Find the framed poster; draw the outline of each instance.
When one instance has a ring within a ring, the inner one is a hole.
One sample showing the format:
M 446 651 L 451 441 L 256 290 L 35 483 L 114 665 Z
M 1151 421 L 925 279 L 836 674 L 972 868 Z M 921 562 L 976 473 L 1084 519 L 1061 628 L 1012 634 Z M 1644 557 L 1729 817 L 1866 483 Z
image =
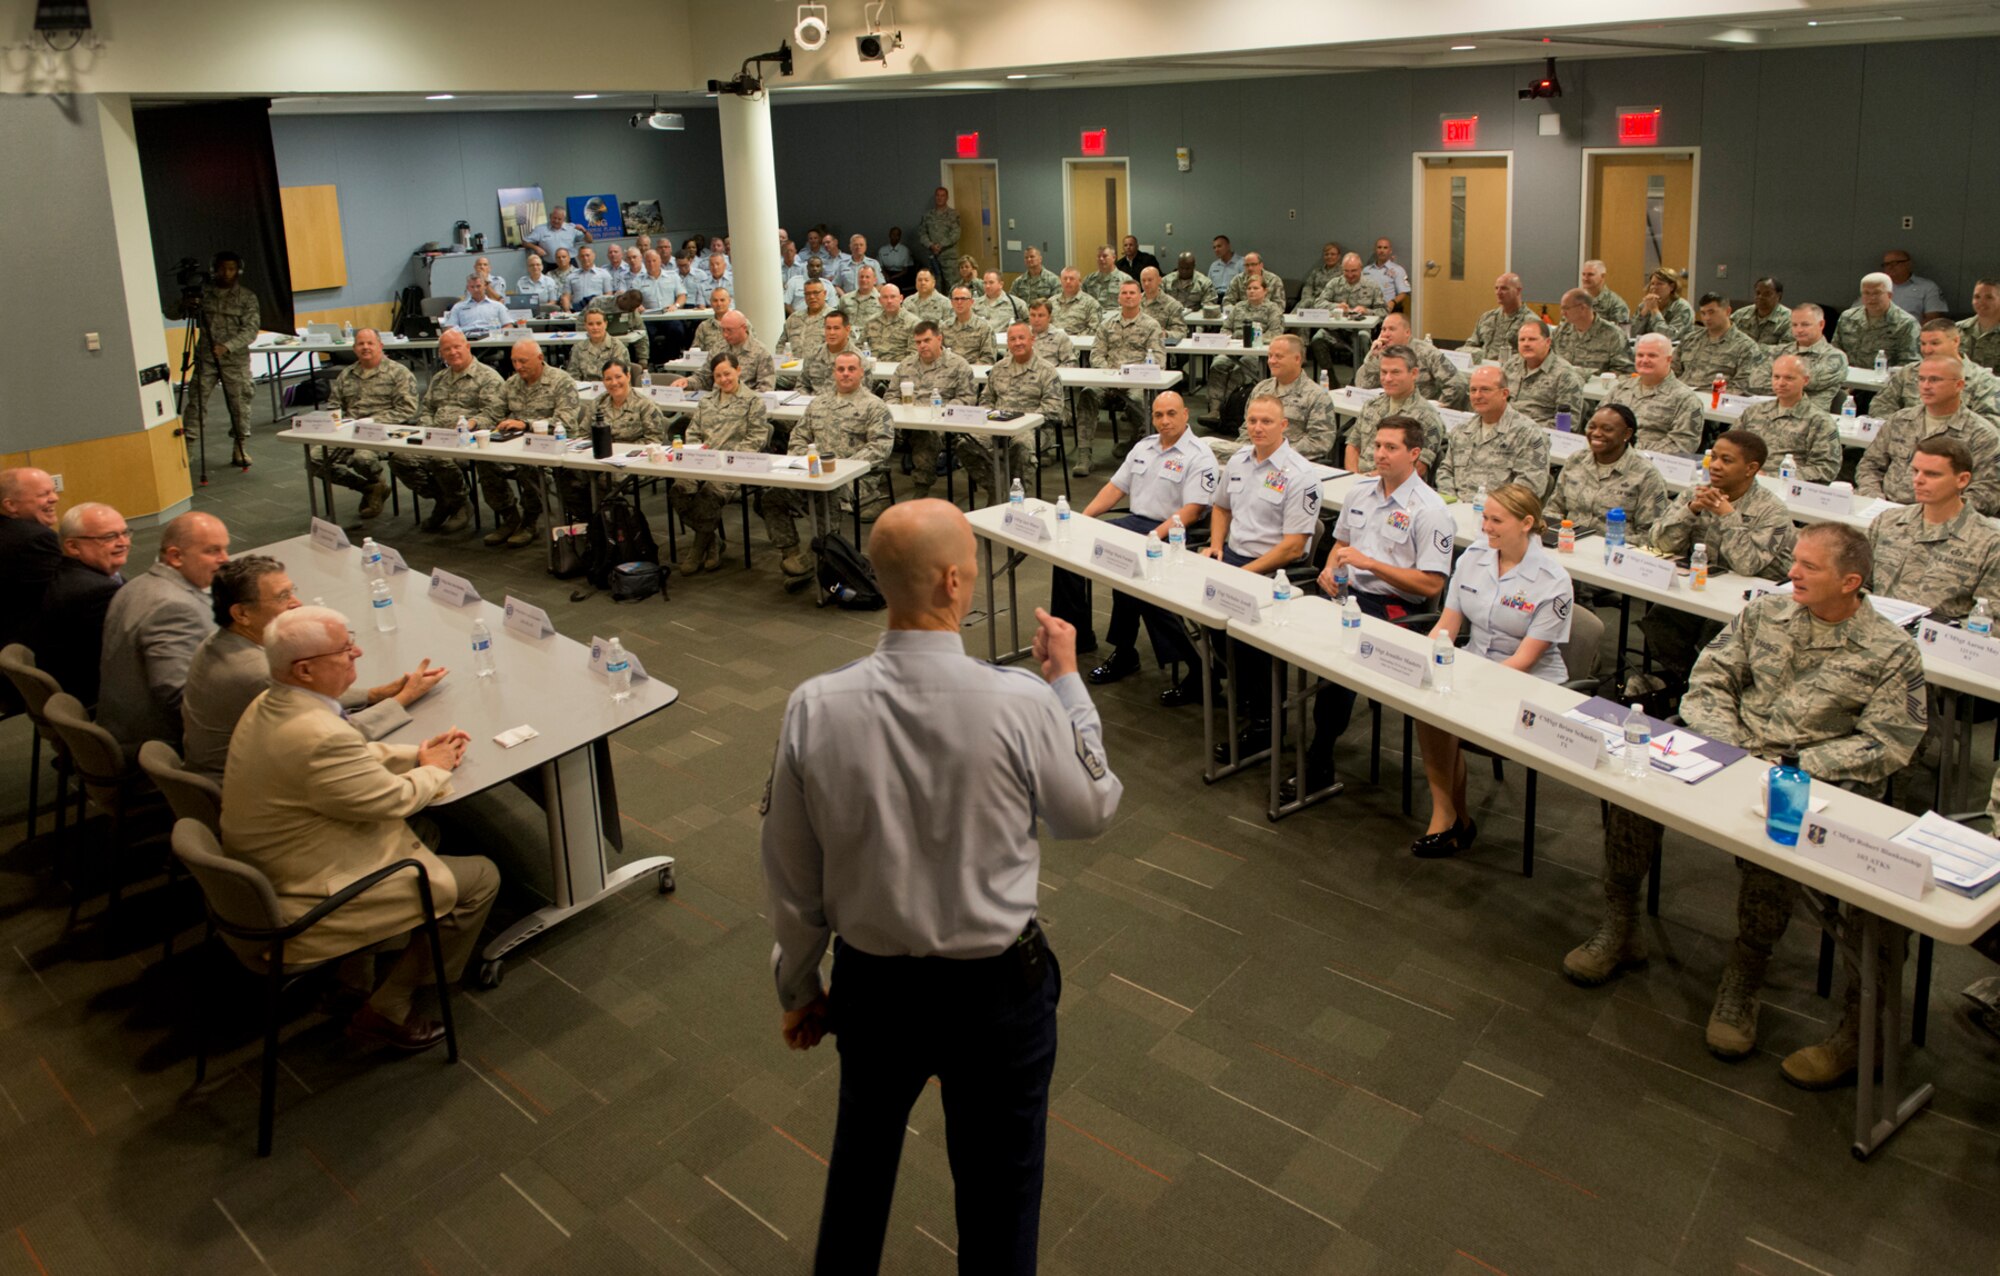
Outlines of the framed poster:
M 525 233 L 546 221 L 546 210 L 543 191 L 539 186 L 497 189 L 503 244 L 507 247 L 520 247 L 525 244 Z
M 608 194 L 567 197 L 568 218 L 572 223 L 589 231 L 594 239 L 616 238 L 625 235 L 621 205 L 616 196 Z
M 643 234 L 654 235 L 663 234 L 666 228 L 659 199 L 649 200 L 628 200 L 621 203 L 625 233 L 636 236 Z

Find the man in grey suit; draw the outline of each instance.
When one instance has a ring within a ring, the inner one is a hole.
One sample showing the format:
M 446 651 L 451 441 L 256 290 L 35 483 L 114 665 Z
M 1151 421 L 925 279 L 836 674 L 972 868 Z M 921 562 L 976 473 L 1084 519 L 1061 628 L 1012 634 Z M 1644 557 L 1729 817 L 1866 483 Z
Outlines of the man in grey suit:
M 180 708 L 184 727 L 184 757 L 187 768 L 221 784 L 232 734 L 245 708 L 272 683 L 262 641 L 267 627 L 278 615 L 302 605 L 282 562 L 264 555 L 253 554 L 227 561 L 216 571 L 210 590 L 216 629 L 196 650 L 188 669 Z M 430 690 L 448 671 L 425 660 L 416 670 L 375 688 L 353 687 L 340 697 L 344 717 L 368 740 L 379 740 L 411 721 L 407 709 Z
M 170 521 L 163 529 L 158 562 L 120 589 L 105 618 L 100 673 L 98 722 L 132 753 L 149 738 L 178 745 L 181 734 L 180 702 L 189 664 L 200 642 L 217 628 L 207 592 L 216 571 L 228 559 L 228 531 L 219 519 L 204 513 L 186 513 Z

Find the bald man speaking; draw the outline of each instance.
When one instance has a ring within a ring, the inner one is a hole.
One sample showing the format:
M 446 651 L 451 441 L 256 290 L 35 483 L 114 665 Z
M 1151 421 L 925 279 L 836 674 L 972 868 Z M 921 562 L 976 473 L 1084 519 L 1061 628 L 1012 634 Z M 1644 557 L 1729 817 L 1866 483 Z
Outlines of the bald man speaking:
M 1055 838 L 1093 838 L 1109 825 L 1123 792 L 1103 753 L 1100 721 L 1077 670 L 1073 627 L 1040 609 L 1033 649 L 1042 673 L 999 667 L 966 656 L 960 634 L 977 585 L 975 538 L 964 516 L 946 501 L 920 500 L 893 505 L 875 524 L 869 549 L 888 608 L 888 627 L 872 656 L 801 684 L 788 703 L 764 804 L 762 852 L 776 940 L 773 963 L 787 1044 L 809 1050 L 828 1032 L 838 1035 L 841 1061 L 838 1115 L 818 1238 L 817 1272 L 864 1273 L 878 1271 L 908 1113 L 930 1077 L 939 1079 L 955 1186 L 959 1253 L 977 1258 L 976 1271 L 1027 1273 L 1035 1269 L 1060 971 L 1036 921 L 1040 818 Z M 819 964 L 830 939 L 834 945 L 833 994 L 821 986 Z

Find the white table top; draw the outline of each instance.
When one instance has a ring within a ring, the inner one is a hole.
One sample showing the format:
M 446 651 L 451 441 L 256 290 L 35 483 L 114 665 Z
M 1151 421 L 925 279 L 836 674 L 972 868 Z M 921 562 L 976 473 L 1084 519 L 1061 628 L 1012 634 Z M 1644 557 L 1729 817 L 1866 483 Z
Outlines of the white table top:
M 525 452 L 525 436 L 485 447 L 442 447 L 421 442 L 422 434 L 406 439 L 355 441 L 355 421 L 345 421 L 332 431 L 317 431 L 295 426 L 274 436 L 282 441 L 308 446 L 357 447 L 380 453 L 421 454 L 441 459 L 520 464 L 559 468 L 566 462 L 562 454 Z M 422 427 L 389 425 L 389 430 L 418 430 Z
M 1915 902 L 1828 867 L 1769 840 L 1755 806 L 1770 763 L 1746 756 L 1692 787 L 1658 773 L 1635 783 L 1608 757 L 1591 771 L 1513 734 L 1522 700 L 1562 713 L 1588 698 L 1517 670 L 1461 652 L 1454 664 L 1454 691 L 1447 696 L 1370 674 L 1341 649 L 1338 608 L 1324 598 L 1301 598 L 1284 604 L 1285 624 L 1228 622 L 1231 637 L 1359 691 L 1393 709 L 1449 729 L 1459 738 L 1517 760 L 1590 795 L 1617 804 L 1720 849 L 1948 943 L 1968 943 L 2000 920 L 2000 890 L 1975 900 L 1938 886 Z M 1877 836 L 1890 837 L 1914 821 L 1910 814 L 1823 783 L 1813 784 L 1813 798 L 1828 800 L 1827 816 Z M 1428 661 L 1427 637 L 1364 617 L 1364 639 L 1408 650 Z
M 588 645 L 561 635 L 532 640 L 504 627 L 500 596 L 456 608 L 428 598 L 429 577 L 418 564 L 389 578 L 399 627 L 391 633 L 375 632 L 358 547 L 336 552 L 316 547 L 306 535 L 254 549 L 282 560 L 303 599 L 319 599 L 348 616 L 362 650 L 360 682 L 380 684 L 414 668 L 426 657 L 451 672 L 411 708 L 412 722 L 395 733 L 390 743 L 413 744 L 456 726 L 473 736 L 462 764 L 454 776 L 448 803 L 499 784 L 673 704 L 679 692 L 661 679 L 665 669 L 648 669 L 651 677 L 633 682 L 630 700 L 613 703 L 605 677 L 588 670 Z M 497 671 L 490 679 L 475 676 L 470 661 L 470 635 L 475 619 L 483 616 L 492 632 Z M 494 735 L 525 723 L 540 732 L 537 737 L 508 750 L 493 742 Z
M 1203 586 L 1211 576 L 1218 576 L 1241 588 L 1270 590 L 1269 579 L 1189 552 L 1177 565 L 1170 559 L 1165 579 L 1155 582 L 1118 575 L 1100 566 L 1093 558 L 1093 547 L 1099 539 L 1139 551 L 1143 557 L 1145 535 L 1073 512 L 1071 540 L 1066 544 L 1053 541 L 1032 542 L 1002 529 L 1007 507 L 1003 504 L 971 511 L 967 516 L 977 535 L 1077 573 L 1212 628 L 1221 628 L 1228 617 L 1202 601 Z M 1024 506 L 1044 518 L 1053 532 L 1055 524 L 1054 505 L 1031 499 Z

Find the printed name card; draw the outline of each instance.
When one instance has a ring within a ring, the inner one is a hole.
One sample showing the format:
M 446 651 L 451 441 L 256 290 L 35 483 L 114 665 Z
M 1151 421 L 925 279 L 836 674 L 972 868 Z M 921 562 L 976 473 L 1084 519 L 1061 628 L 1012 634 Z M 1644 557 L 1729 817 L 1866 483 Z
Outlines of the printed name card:
M 1261 601 L 1258 595 L 1248 590 L 1211 578 L 1204 584 L 1203 595 L 1204 603 L 1232 618 L 1248 623 L 1256 623 L 1261 617 Z
M 1663 590 L 1673 588 L 1676 570 L 1672 560 L 1625 547 L 1611 549 L 1605 566 L 1614 574 L 1639 584 Z
M 386 570 L 386 574 L 392 576 L 399 572 L 406 572 L 410 570 L 406 561 L 399 551 L 391 547 L 377 543 L 377 547 Z
M 480 597 L 476 588 L 468 579 L 440 568 L 434 568 L 431 577 L 428 592 L 432 599 L 453 606 L 461 606 L 468 602 L 477 601 Z
M 679 463 L 689 468 L 704 470 L 719 470 L 722 466 L 722 454 L 708 449 L 684 448 Z
M 1651 461 L 1665 483 L 1671 487 L 1687 488 L 1694 485 L 1697 468 L 1699 464 L 1698 458 L 1694 458 L 1656 452 L 1642 451 L 1642 455 Z
M 1120 366 L 1118 374 L 1121 380 L 1155 380 L 1161 376 L 1162 370 L 1158 365 L 1143 363 L 1125 363 Z
M 1324 307 L 1312 307 L 1301 309 L 1295 312 L 1297 318 L 1310 321 L 1330 321 L 1333 317 L 1332 311 Z
M 656 403 L 680 403 L 686 401 L 687 395 L 683 388 L 667 386 L 655 386 L 646 391 Z
M 1183 338 L 1180 344 L 1181 348 L 1191 348 L 1195 349 L 1224 347 L 1232 343 L 1226 334 L 1218 332 L 1192 333 Z
M 1536 705 L 1525 699 L 1520 702 L 1514 730 L 1516 736 L 1586 768 L 1595 768 L 1603 756 L 1606 739 L 1601 732 L 1570 720 L 1557 711 Z
M 531 434 L 522 436 L 522 450 L 524 454 L 537 455 L 557 455 L 567 449 L 567 440 L 560 440 L 549 434 Z
M 295 419 L 295 428 L 302 431 L 318 433 L 335 433 L 341 424 L 337 413 L 329 411 L 316 411 L 299 414 Z
M 386 425 L 371 421 L 358 421 L 354 427 L 354 438 L 356 442 L 365 442 L 386 443 L 390 441 Z
M 555 634 L 554 626 L 543 609 L 507 595 L 503 605 L 503 627 L 532 639 L 538 639 Z
M 1093 544 L 1092 561 L 1094 565 L 1112 574 L 1132 579 L 1139 579 L 1142 574 L 1140 552 L 1132 547 L 1122 546 L 1099 539 Z
M 791 391 L 768 391 L 760 393 L 760 397 L 764 402 L 767 412 L 784 406 L 791 397 Z
M 459 437 L 455 428 L 435 427 L 427 427 L 424 432 L 424 441 L 427 446 L 456 449 L 461 446 Z
M 1032 542 L 1045 542 L 1052 539 L 1052 533 L 1046 521 L 1036 514 L 1010 506 L 1003 515 L 1003 530 L 1010 535 Z
M 1926 660 L 1938 659 L 1988 677 L 2000 678 L 2000 641 L 1951 626 L 1932 618 L 1926 618 L 1920 624 L 1918 633 L 1921 650 Z
M 311 541 L 318 548 L 337 551 L 349 548 L 351 543 L 343 528 L 327 520 L 314 517 L 311 521 Z
M 943 422 L 975 425 L 984 424 L 989 420 L 987 409 L 976 405 L 953 405 L 945 405 L 941 418 Z
M 1364 632 L 1356 652 L 1357 662 L 1364 667 L 1414 688 L 1423 687 L 1426 678 L 1429 660 L 1427 654 L 1411 651 L 1370 637 Z
M 1551 458 L 1559 460 L 1567 460 L 1588 451 L 1588 439 L 1583 435 L 1550 430 L 1549 435 Z
M 1802 822 L 1797 850 L 1809 859 L 1910 899 L 1920 899 L 1933 882 L 1931 858 L 1924 852 L 1900 846 L 1821 815 L 1809 813 Z
M 725 451 L 720 454 L 722 468 L 732 470 L 738 473 L 767 473 L 771 471 L 774 457 L 767 453 L 743 451 Z
M 1852 511 L 1852 490 L 1795 478 L 1785 484 L 1784 493 L 1788 503 L 1798 508 L 1835 515 L 1846 515 Z
M 1857 439 L 1871 443 L 1878 435 L 1884 423 L 1884 419 L 1871 417 L 1856 417 L 1852 423 L 1851 432 Z
M 609 642 L 601 637 L 593 636 L 588 649 L 588 666 L 591 672 L 601 674 L 606 673 L 605 662 L 609 647 Z M 640 681 L 649 678 L 639 658 L 628 648 L 625 652 L 633 681 Z

